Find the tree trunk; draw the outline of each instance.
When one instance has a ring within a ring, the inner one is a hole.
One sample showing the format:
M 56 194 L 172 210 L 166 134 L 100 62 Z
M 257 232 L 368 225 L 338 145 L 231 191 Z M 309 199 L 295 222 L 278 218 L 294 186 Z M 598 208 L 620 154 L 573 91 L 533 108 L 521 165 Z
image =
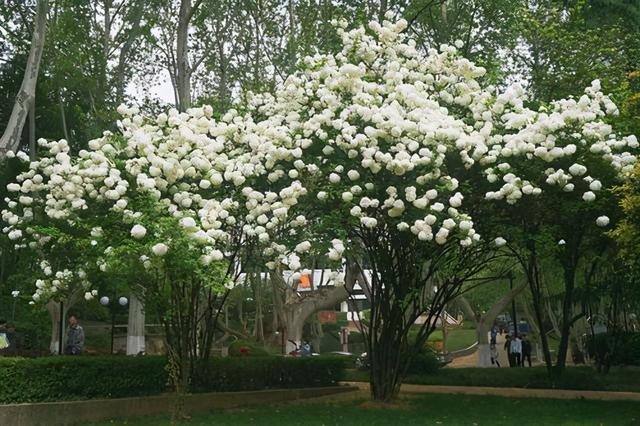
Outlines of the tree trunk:
M 176 53 L 176 57 L 177 73 L 176 73 L 178 97 L 178 103 L 177 107 L 180 111 L 184 111 L 191 106 L 191 71 L 188 54 L 188 41 L 189 23 L 193 12 L 192 7 L 191 0 L 181 0 L 180 9 L 178 19 Z
M 36 134 L 35 136 L 36 130 L 35 115 L 36 111 L 35 98 L 34 96 L 31 101 L 29 116 L 29 156 L 31 161 L 35 161 L 37 153 Z
M 62 326 L 63 334 L 64 335 L 60 336 L 60 303 L 51 300 L 45 305 L 51 320 L 51 336 L 49 349 L 51 354 L 56 355 L 61 355 L 59 352 L 59 347 L 60 337 L 64 343 L 65 326 L 63 322 Z M 65 302 L 63 309 L 63 313 L 62 317 L 64 322 L 68 311 L 69 307 Z
M 303 328 L 306 321 L 311 315 L 323 309 L 327 309 L 347 299 L 350 294 L 347 289 L 348 285 L 328 288 L 321 288 L 313 291 L 313 294 L 306 296 L 299 296 L 293 287 L 287 284 L 283 278 L 281 272 L 273 272 L 270 274 L 274 297 L 274 310 L 279 317 L 280 323 L 284 326 L 287 337 L 286 346 L 286 353 L 295 349 L 297 344 L 299 346 L 302 340 Z M 295 344 L 289 341 L 292 340 Z
M 285 314 L 285 321 L 284 325 L 286 332 L 285 353 L 289 353 L 294 350 L 300 348 L 302 341 L 304 323 L 306 319 L 301 313 L 300 307 L 295 307 L 289 310 Z
M 477 366 L 485 368 L 492 366 L 491 362 L 490 347 L 488 335 L 494 323 L 496 318 L 518 294 L 526 288 L 527 282 L 525 282 L 513 289 L 492 305 L 490 309 L 483 315 L 478 318 L 467 300 L 463 297 L 458 298 L 462 304 L 463 308 L 474 321 L 476 325 L 476 336 L 478 343 L 478 362 Z
M 563 303 L 563 305 L 560 340 L 555 369 L 556 375 L 561 375 L 566 365 L 566 361 L 569 343 L 570 333 L 572 324 L 573 304 L 573 295 L 575 284 L 575 269 L 572 265 L 565 268 L 564 274 L 565 292 Z
M 144 307 L 141 300 L 136 295 L 132 293 L 129 298 L 129 309 L 127 335 L 127 342 L 126 351 L 127 355 L 138 355 L 145 352 L 145 318 Z
M 0 156 L 4 156 L 7 151 L 19 149 L 20 143 L 20 139 L 25 122 L 32 103 L 35 98 L 35 93 L 40 63 L 45 41 L 47 13 L 48 9 L 48 0 L 38 0 L 34 24 L 34 28 L 29 56 L 27 62 L 23 79 L 21 86 L 14 103 L 11 115 L 6 128 L 0 140 Z

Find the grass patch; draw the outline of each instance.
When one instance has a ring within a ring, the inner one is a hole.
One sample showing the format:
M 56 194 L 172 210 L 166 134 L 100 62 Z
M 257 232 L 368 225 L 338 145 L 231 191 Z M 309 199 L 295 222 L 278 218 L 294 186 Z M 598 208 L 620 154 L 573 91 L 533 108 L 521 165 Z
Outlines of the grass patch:
M 442 395 L 432 394 L 404 396 L 391 408 L 384 405 L 364 404 L 367 399 L 365 394 L 361 392 L 348 398 L 324 399 L 243 409 L 236 409 L 194 416 L 184 424 L 193 425 L 330 425 L 464 425 L 569 425 L 573 426 L 606 425 L 626 425 L 637 424 L 640 420 L 640 405 L 635 402 L 504 398 L 493 396 Z M 169 416 L 162 416 L 104 422 L 97 425 L 126 424 L 144 426 L 171 425 Z
M 458 328 L 453 330 L 448 334 L 447 339 L 447 348 L 449 352 L 465 349 L 472 345 L 476 342 L 476 333 L 475 329 L 470 329 Z
M 475 329 L 463 328 L 455 328 L 457 329 L 450 330 L 447 335 L 447 347 L 448 351 L 455 351 L 467 348 L 476 342 L 476 334 Z M 427 341 L 430 342 L 437 342 L 443 340 L 442 330 L 436 330 L 430 334 Z
M 409 375 L 403 382 L 409 384 L 468 386 L 508 387 L 529 388 L 549 388 L 583 390 L 625 391 L 640 392 L 640 367 L 613 368 L 608 374 L 598 373 L 589 367 L 568 367 L 559 381 L 553 384 L 549 381 L 545 367 L 533 367 L 531 368 L 505 368 L 501 369 L 483 368 L 443 368 L 432 374 L 426 375 Z M 347 370 L 345 380 L 350 381 L 368 381 L 368 371 Z

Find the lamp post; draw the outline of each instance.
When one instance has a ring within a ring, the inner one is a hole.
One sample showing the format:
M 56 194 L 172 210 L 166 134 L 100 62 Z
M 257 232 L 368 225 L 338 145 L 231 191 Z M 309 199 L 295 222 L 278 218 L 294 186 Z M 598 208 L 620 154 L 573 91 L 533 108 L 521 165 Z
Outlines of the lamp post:
M 100 298 L 100 304 L 104 306 L 110 306 L 111 314 L 112 314 L 111 319 L 111 340 L 110 353 L 113 354 L 114 348 L 114 330 L 115 326 L 116 306 L 114 305 L 110 305 L 110 300 L 108 296 L 104 296 Z M 118 304 L 123 307 L 128 304 L 128 300 L 125 296 L 118 298 Z M 114 298 L 115 300 L 115 295 Z

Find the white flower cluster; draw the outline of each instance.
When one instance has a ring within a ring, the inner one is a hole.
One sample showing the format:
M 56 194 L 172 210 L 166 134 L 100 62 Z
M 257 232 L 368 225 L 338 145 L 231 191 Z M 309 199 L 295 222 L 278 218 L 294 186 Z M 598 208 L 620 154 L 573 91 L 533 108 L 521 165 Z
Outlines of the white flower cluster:
M 481 239 L 469 214 L 465 213 L 465 180 L 478 174 L 499 187 L 483 195 L 488 199 L 515 203 L 524 196 L 540 196 L 554 186 L 574 197 L 573 192 L 592 202 L 603 188 L 602 179 L 591 176 L 602 163 L 622 174 L 632 167 L 638 142 L 634 136 L 619 138 L 602 118 L 618 111 L 595 81 L 580 99 L 557 100 L 546 110 L 535 111 L 525 107 L 526 91 L 516 84 L 501 92 L 480 82 L 486 70 L 459 56 L 455 46 L 444 46 L 421 53 L 403 32 L 407 23 L 401 20 L 348 31 L 338 28 L 344 48 L 335 55 L 315 55 L 303 59 L 303 70 L 291 76 L 272 94 L 247 94 L 248 106 L 243 112 L 232 108 L 217 121 L 209 105 L 180 113 L 175 108 L 151 121 L 142 117 L 137 109 L 120 106 L 122 136 L 106 133 L 72 159 L 67 142 L 39 142 L 47 153 L 7 188 L 13 194 L 2 213 L 6 234 L 19 245 L 38 206 L 51 218 L 73 221 L 74 216 L 95 202 L 106 204 L 130 225 L 131 237 L 142 242 L 153 239 L 129 204 L 134 194 L 148 194 L 166 208 L 166 213 L 178 219 L 182 230 L 201 249 L 203 265 L 218 260 L 250 243 L 262 245 L 270 268 L 280 263 L 295 271 L 301 268 L 308 253 L 323 254 L 336 263 L 342 259 L 350 241 L 335 239 L 336 233 L 313 234 L 318 225 L 340 228 L 339 235 L 388 229 L 409 233 L 422 242 L 442 245 L 452 241 L 466 247 Z M 151 246 L 143 262 L 162 257 L 172 249 L 167 240 Z M 501 247 L 507 241 L 498 236 L 494 244 Z M 597 219 L 597 226 L 607 226 L 604 216 Z

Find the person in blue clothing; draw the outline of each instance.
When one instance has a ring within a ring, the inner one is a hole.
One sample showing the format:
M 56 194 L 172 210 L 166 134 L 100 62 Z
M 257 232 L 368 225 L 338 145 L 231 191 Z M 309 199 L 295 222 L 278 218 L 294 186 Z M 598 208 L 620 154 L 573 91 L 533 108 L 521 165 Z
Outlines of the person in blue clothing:
M 497 325 L 494 324 L 491 330 L 490 335 L 491 336 L 490 343 L 491 344 L 495 345 L 498 333 L 498 329 Z

